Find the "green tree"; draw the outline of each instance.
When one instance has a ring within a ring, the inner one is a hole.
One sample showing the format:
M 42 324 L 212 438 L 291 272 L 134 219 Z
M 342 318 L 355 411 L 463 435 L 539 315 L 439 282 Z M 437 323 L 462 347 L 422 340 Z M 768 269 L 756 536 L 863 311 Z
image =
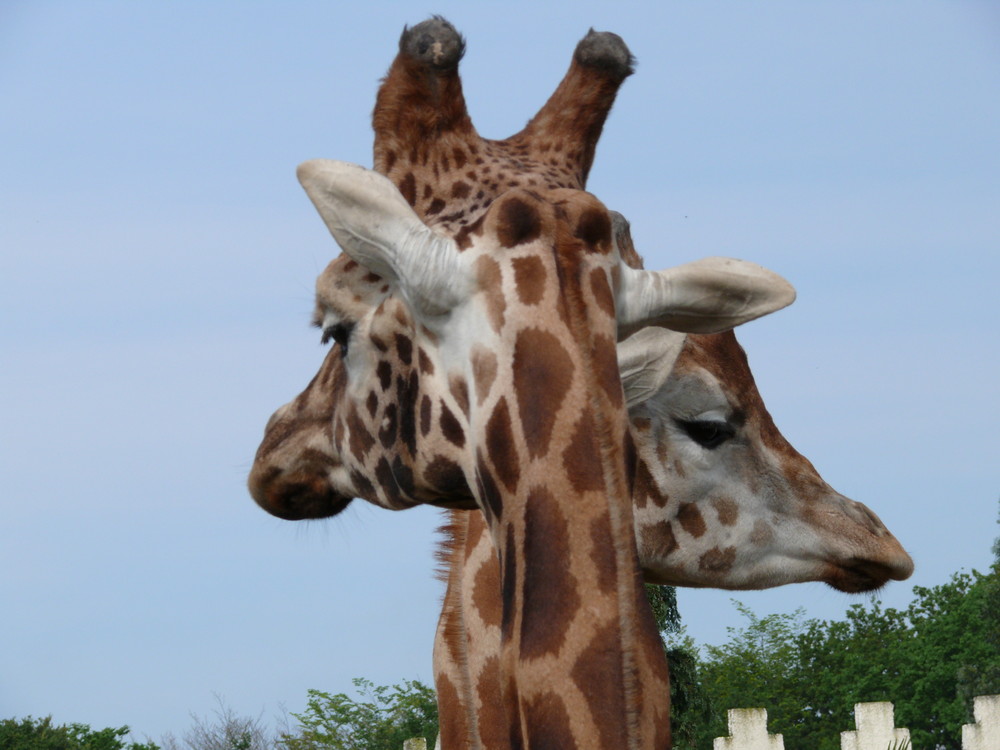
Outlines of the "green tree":
M 646 591 L 665 650 L 670 674 L 671 728 L 675 750 L 692 750 L 696 747 L 699 729 L 708 721 L 712 713 L 712 706 L 699 681 L 697 647 L 692 639 L 686 635 L 677 606 L 676 587 L 646 584 Z
M 4 750 L 159 750 L 154 743 L 138 743 L 125 740 L 130 731 L 128 726 L 95 730 L 84 724 L 55 725 L 49 717 L 37 719 L 29 717 L 19 719 L 15 718 L 0 720 L 0 747 Z
M 726 709 L 762 707 L 767 709 L 771 728 L 799 725 L 804 711 L 800 698 L 794 667 L 798 660 L 796 638 L 807 626 L 802 609 L 790 614 L 775 614 L 759 617 L 741 602 L 734 602 L 738 610 L 748 621 L 744 628 L 728 628 L 730 639 L 725 645 L 705 647 L 706 655 L 699 666 L 702 687 L 713 710 L 712 716 L 698 728 L 698 747 L 711 747 L 713 738 L 728 735 Z M 800 747 L 786 736 L 786 746 Z
M 742 605 L 736 604 L 749 623 L 743 628 L 730 630 L 730 641 L 721 647 L 709 647 L 699 669 L 702 686 L 719 712 L 699 731 L 699 746 L 711 746 L 712 738 L 725 735 L 725 709 L 740 707 L 767 707 L 771 731 L 784 734 L 786 746 L 839 750 L 839 733 L 853 726 L 853 706 L 858 702 L 893 701 L 897 725 L 909 728 L 915 747 L 960 748 L 961 724 L 971 721 L 971 695 L 1000 692 L 1000 651 L 993 640 L 998 615 L 994 600 L 1000 581 L 996 567 L 990 574 L 958 573 L 947 583 L 932 588 L 914 587 L 915 598 L 906 609 L 883 608 L 878 601 L 850 606 L 843 621 L 805 620 L 800 613 L 759 617 Z M 970 693 L 968 676 L 975 666 L 976 692 Z
M 437 735 L 438 719 L 436 697 L 433 689 L 417 681 L 404 681 L 403 685 L 377 686 L 367 679 L 356 678 L 352 681 L 362 697 L 358 701 L 342 693 L 333 695 L 310 689 L 306 710 L 301 714 L 291 713 L 300 725 L 298 734 L 284 734 L 280 743 L 288 750 L 399 750 L 405 740 L 415 737 L 424 737 L 432 747 Z

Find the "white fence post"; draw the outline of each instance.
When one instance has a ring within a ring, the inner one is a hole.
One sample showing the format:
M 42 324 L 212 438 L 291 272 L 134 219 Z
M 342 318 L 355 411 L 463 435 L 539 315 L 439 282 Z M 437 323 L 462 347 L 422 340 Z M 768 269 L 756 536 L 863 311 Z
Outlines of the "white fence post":
M 783 738 L 781 734 L 769 735 L 767 731 L 767 711 L 761 707 L 751 709 L 729 709 L 728 714 L 728 722 L 730 737 L 714 739 L 713 750 L 784 750 Z
M 1000 695 L 977 696 L 974 700 L 974 716 L 977 723 L 964 725 L 962 729 L 962 750 L 994 750 L 1000 747 Z
M 909 729 L 897 729 L 894 725 L 894 708 L 892 702 L 874 702 L 855 704 L 855 715 L 856 731 L 846 731 L 841 733 L 841 750 L 885 750 L 894 743 L 910 742 Z

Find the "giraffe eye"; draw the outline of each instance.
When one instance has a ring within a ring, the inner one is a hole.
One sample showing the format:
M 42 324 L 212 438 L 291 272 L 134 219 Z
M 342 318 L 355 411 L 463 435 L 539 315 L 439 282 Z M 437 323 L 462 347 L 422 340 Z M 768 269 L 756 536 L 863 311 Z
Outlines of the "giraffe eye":
M 324 345 L 328 343 L 332 340 L 341 346 L 343 354 L 346 354 L 349 339 L 353 329 L 353 325 L 341 322 L 339 322 L 323 329 L 321 341 Z
M 714 420 L 678 420 L 679 425 L 691 439 L 706 449 L 713 449 L 719 446 L 734 436 L 736 430 L 726 422 Z

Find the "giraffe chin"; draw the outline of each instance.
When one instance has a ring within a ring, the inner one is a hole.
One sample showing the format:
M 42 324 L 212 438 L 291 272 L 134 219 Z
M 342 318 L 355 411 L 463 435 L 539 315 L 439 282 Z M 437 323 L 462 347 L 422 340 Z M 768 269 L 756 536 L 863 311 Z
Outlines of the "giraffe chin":
M 830 565 L 821 580 L 833 588 L 841 592 L 853 594 L 873 592 L 882 588 L 891 580 L 905 580 L 912 572 L 913 568 L 912 561 L 907 565 L 892 566 L 871 561 L 859 560 L 843 565 Z
M 328 482 L 315 479 L 305 479 L 297 480 L 293 477 L 250 487 L 252 496 L 259 506 L 270 514 L 282 519 L 295 521 L 300 520 L 320 519 L 335 516 L 344 510 L 353 498 L 342 495 L 331 488 Z

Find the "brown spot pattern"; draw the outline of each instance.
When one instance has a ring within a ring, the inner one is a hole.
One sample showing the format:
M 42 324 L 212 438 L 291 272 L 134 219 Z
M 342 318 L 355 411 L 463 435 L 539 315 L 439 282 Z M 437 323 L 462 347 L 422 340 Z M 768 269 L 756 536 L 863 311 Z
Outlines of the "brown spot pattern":
M 471 355 L 474 380 L 478 404 L 481 405 L 489 394 L 497 373 L 497 358 L 493 352 L 483 347 L 475 347 Z
M 546 488 L 536 487 L 529 491 L 526 503 L 524 523 L 524 558 L 525 572 L 523 588 L 521 635 L 521 658 L 530 659 L 557 652 L 564 642 L 566 631 L 581 603 L 577 590 L 578 581 L 569 568 L 570 550 L 568 525 L 557 502 Z
M 706 530 L 706 525 L 702 516 L 698 508 L 695 503 L 685 503 L 680 506 L 677 514 L 677 518 L 684 530 L 693 537 L 698 538 L 702 536 Z
M 712 505 L 716 512 L 720 523 L 725 526 L 732 526 L 736 523 L 739 513 L 738 505 L 732 500 L 727 498 L 717 498 L 712 500 Z
M 536 458 L 546 454 L 557 414 L 572 382 L 573 364 L 569 354 L 557 338 L 551 333 L 530 327 L 520 332 L 516 341 L 513 363 L 513 383 L 518 403 L 518 412 L 530 458 Z
M 530 745 L 533 750 L 558 750 L 578 747 L 572 731 L 569 715 L 562 697 L 556 693 L 550 691 L 532 697 L 523 703 L 523 724 L 531 728 Z
M 617 576 L 617 565 L 614 555 L 608 553 L 613 549 L 613 541 L 610 527 L 606 518 L 594 518 L 591 523 L 590 534 L 592 547 L 590 557 L 594 561 L 597 572 L 597 583 L 599 590 L 605 593 L 610 593 L 615 589 Z
M 704 553 L 699 559 L 699 569 L 705 572 L 716 573 L 724 573 L 729 571 L 735 562 L 736 552 L 736 547 L 728 547 L 723 550 L 715 548 Z
M 619 746 L 619 739 L 627 735 L 624 687 L 619 680 L 610 680 L 608 675 L 620 675 L 622 667 L 621 636 L 619 630 L 609 623 L 598 630 L 588 646 L 580 655 L 571 673 L 573 681 L 588 701 L 592 717 L 601 736 L 595 746 L 610 748 Z M 594 688 L 603 685 L 602 689 Z
M 486 425 L 486 446 L 497 476 L 509 492 L 513 492 L 516 488 L 520 477 L 519 460 L 513 434 L 510 416 L 506 398 L 501 397 L 494 409 Z
M 470 492 L 465 479 L 465 475 L 460 465 L 444 456 L 435 457 L 425 469 L 424 474 L 425 481 L 432 487 L 450 500 L 460 496 L 469 496 Z
M 538 238 L 541 232 L 541 218 L 537 206 L 519 197 L 511 197 L 503 201 L 498 207 L 497 237 L 502 247 L 511 248 Z
M 640 546 L 651 559 L 658 560 L 663 560 L 679 548 L 670 523 L 659 523 L 654 525 L 643 527 L 640 533 Z
M 576 425 L 572 440 L 563 453 L 563 462 L 566 473 L 575 491 L 581 492 L 605 489 L 601 458 L 595 438 L 593 425 L 589 412 L 584 412 Z
M 476 263 L 476 270 L 480 286 L 484 294 L 488 317 L 491 325 L 495 331 L 500 331 L 505 323 L 506 300 L 503 295 L 501 270 L 499 264 L 488 257 L 480 257 Z
M 624 396 L 617 359 L 616 343 L 610 336 L 596 335 L 593 342 L 593 359 L 596 376 L 611 405 L 615 408 L 621 408 L 624 404 Z
M 543 298 L 547 280 L 546 270 L 540 258 L 532 256 L 514 259 L 512 263 L 515 277 L 515 282 L 518 295 L 522 303 L 528 305 L 538 304 Z
M 465 435 L 461 424 L 444 402 L 441 400 L 440 405 L 441 412 L 440 419 L 440 425 L 442 433 L 448 441 L 460 448 L 465 445 Z
M 583 242 L 591 249 L 604 254 L 608 253 L 611 248 L 611 221 L 610 214 L 605 210 L 595 207 L 591 207 L 580 213 L 574 235 Z
M 468 387 L 464 378 L 458 375 L 452 375 L 449 379 L 449 385 L 450 391 L 456 403 L 467 419 L 470 413 Z
M 607 275 L 603 269 L 595 268 L 590 272 L 590 280 L 591 292 L 598 307 L 601 310 L 610 317 L 615 317 L 615 304 L 613 295 L 609 284 Z

